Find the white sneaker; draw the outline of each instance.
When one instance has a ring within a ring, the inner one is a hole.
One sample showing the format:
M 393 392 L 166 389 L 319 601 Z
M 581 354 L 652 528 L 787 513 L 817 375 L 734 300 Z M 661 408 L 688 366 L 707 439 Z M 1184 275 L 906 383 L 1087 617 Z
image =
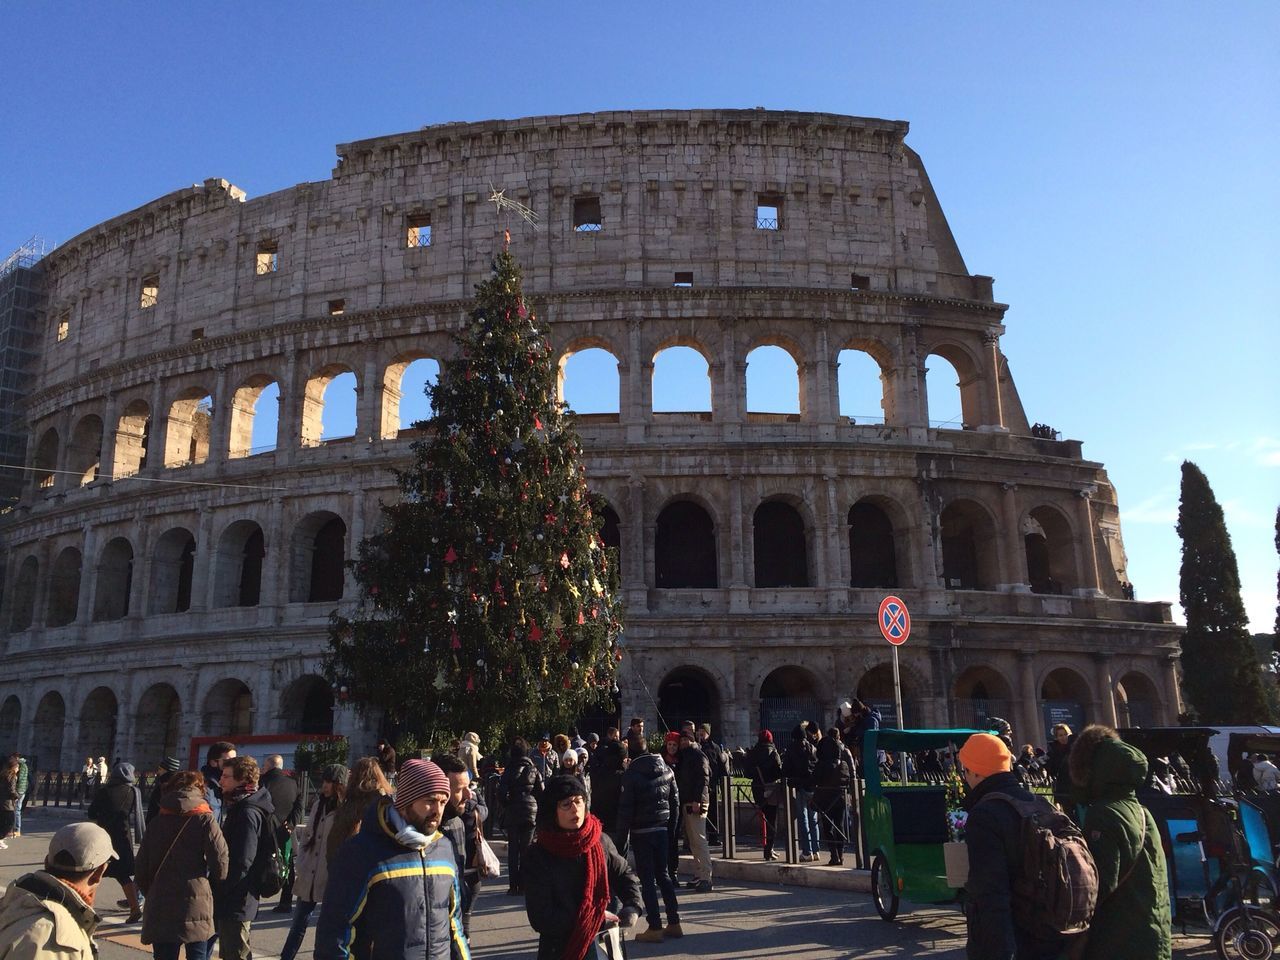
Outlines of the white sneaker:
M 8 845 L 6 841 L 0 838 L 0 850 L 8 849 Z

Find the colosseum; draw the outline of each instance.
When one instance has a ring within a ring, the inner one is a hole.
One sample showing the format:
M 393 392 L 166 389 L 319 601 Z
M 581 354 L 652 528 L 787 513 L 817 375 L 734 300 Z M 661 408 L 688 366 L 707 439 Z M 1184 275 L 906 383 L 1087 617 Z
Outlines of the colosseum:
M 447 356 L 505 226 L 570 387 L 577 357 L 605 350 L 605 410 L 580 416 L 591 486 L 608 501 L 605 536 L 619 547 L 627 620 L 619 708 L 623 715 L 709 720 L 729 744 L 748 743 L 757 725 L 785 726 L 856 694 L 892 713 L 890 650 L 877 631 L 878 601 L 893 592 L 909 604 L 914 628 L 900 655 L 907 724 L 969 724 L 995 714 L 1012 720 L 1019 740 L 1042 742 L 1050 720 L 1161 724 L 1178 716 L 1177 637 L 1168 604 L 1132 600 L 1114 487 L 1078 443 L 1028 421 L 1001 347 L 1005 306 L 993 299 L 992 278 L 969 273 L 904 122 L 799 112 L 710 110 L 613 112 L 443 125 L 338 146 L 333 176 L 251 200 L 225 180 L 209 179 L 87 229 L 40 262 L 46 301 L 33 388 L 27 399 L 27 484 L 2 522 L 4 669 L 0 682 L 0 745 L 16 744 L 44 770 L 77 767 L 85 755 L 120 755 L 148 766 L 199 736 L 343 731 L 361 747 L 379 732 L 376 712 L 356 710 L 319 676 L 329 613 L 355 596 L 344 562 L 396 490 L 389 468 L 406 459 L 415 431 L 400 411 L 410 369 Z M 754 410 L 747 393 L 747 361 L 761 348 L 780 348 L 793 364 L 799 413 Z M 691 349 L 706 365 L 705 410 L 655 410 L 653 383 L 665 356 Z M 842 416 L 840 368 L 868 364 L 881 407 L 874 416 Z M 928 366 L 956 373 L 962 421 L 930 423 Z M 326 435 L 326 408 L 341 380 L 354 381 L 351 436 Z M 536 228 L 487 201 L 496 189 L 541 214 Z

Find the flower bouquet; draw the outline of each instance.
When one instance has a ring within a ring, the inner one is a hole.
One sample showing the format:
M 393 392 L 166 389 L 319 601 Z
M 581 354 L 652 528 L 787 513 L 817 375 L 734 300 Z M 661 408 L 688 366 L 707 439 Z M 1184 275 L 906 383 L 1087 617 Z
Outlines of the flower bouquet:
M 967 882 L 969 867 L 968 848 L 965 841 L 968 813 L 963 806 L 966 790 L 963 782 L 956 771 L 952 770 L 946 784 L 947 825 L 949 841 L 943 844 L 944 862 L 948 886 L 957 889 L 963 888 Z

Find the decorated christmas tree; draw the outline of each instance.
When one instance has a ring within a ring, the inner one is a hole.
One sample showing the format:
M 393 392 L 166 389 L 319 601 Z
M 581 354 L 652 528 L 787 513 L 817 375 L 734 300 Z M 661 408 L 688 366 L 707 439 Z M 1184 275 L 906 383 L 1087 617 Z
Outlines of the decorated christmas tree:
M 556 397 L 557 369 L 550 346 L 522 297 L 519 265 L 503 246 L 490 279 L 477 286 L 477 305 L 430 394 L 433 413 L 413 447 L 413 465 L 397 473 L 400 501 L 382 506 L 382 530 L 362 540 L 354 564 L 360 603 L 353 617 L 333 616 L 326 673 L 350 701 L 381 707 L 392 722 L 437 744 L 473 729 L 493 743 L 499 738 L 566 728 L 590 706 L 604 702 L 613 690 L 621 619 L 616 560 L 599 535 L 602 518 L 587 489 L 580 442 L 568 411 Z

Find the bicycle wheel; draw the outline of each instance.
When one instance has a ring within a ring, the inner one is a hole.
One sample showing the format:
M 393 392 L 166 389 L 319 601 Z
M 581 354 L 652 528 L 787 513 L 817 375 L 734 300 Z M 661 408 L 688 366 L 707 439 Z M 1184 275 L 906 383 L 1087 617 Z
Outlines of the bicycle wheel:
M 1233 907 L 1220 918 L 1214 934 L 1214 945 L 1221 960 L 1272 960 L 1280 956 L 1280 917 L 1269 911 L 1243 907 Z
M 871 884 L 874 905 L 881 918 L 890 922 L 896 917 L 899 907 L 899 896 L 894 886 L 894 880 L 886 859 L 882 854 L 876 854 L 871 867 Z

